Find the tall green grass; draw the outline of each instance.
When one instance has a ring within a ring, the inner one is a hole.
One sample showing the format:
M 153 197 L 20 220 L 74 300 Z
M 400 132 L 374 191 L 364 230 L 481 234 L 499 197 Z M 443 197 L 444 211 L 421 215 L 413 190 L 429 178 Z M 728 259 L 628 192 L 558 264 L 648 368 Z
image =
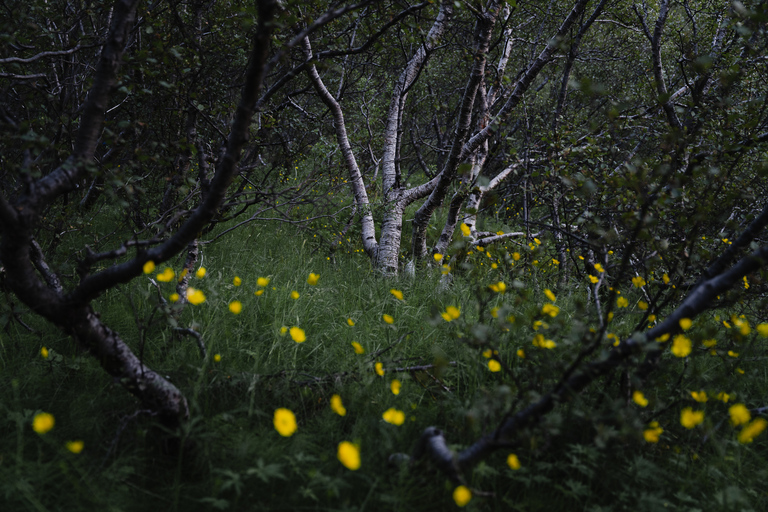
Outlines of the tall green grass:
M 204 304 L 183 306 L 175 321 L 200 332 L 209 354 L 202 359 L 194 339 L 174 332 L 147 276 L 102 296 L 95 305 L 106 324 L 118 331 L 152 368 L 169 377 L 189 398 L 192 416 L 181 432 L 166 432 L 147 414 L 137 413 L 137 402 L 61 333 L 28 314 L 21 315 L 35 333 L 12 321 L 0 339 L 0 509 L 18 510 L 451 510 L 453 485 L 427 462 L 413 467 L 390 462 L 390 455 L 409 452 L 426 426 L 439 426 L 458 450 L 494 428 L 517 398 L 517 383 L 502 372 L 492 373 L 482 352 L 495 347 L 524 388 L 521 399 L 527 401 L 556 381 L 594 324 L 583 287 L 571 282 L 566 290 L 555 289 L 557 273 L 542 247 L 516 261 L 492 247 L 493 259 L 477 252 L 454 266 L 451 286 L 442 286 L 440 268 L 420 269 L 416 278 L 379 276 L 352 241 L 330 254 L 325 245 L 287 225 L 251 225 L 203 248 L 200 262 L 207 276 L 189 282 L 207 295 Z M 768 386 L 762 340 L 743 343 L 738 359 L 703 355 L 685 362 L 670 356 L 643 389 L 651 406 L 639 409 L 629 398 L 626 371 L 596 382 L 586 393 L 552 412 L 540 426 L 523 434 L 525 443 L 514 448 L 523 466 L 518 471 L 508 468 L 504 449 L 474 469 L 467 483 L 476 492 L 467 510 L 767 510 L 766 433 L 747 446 L 737 442 L 725 405 L 714 398 L 722 390 L 751 407 L 763 404 Z M 362 468 L 351 472 L 336 459 L 336 446 L 343 440 L 359 444 Z M 292 437 L 281 437 L 271 423 L 276 408 L 288 408 L 296 414 L 298 429 Z M 684 404 L 706 409 L 705 424 L 690 431 L 679 425 L 678 415 Z M 619 309 L 609 331 L 628 336 L 641 313 Z M 56 426 L 43 436 L 31 430 L 32 417 L 40 410 L 54 414 Z M 658 444 L 645 443 L 641 434 L 650 419 L 659 420 L 666 431 Z M 557 294 L 558 317 L 541 317 L 547 286 Z M 392 407 L 405 412 L 405 422 L 399 426 L 383 422 L 382 413 Z M 540 331 L 559 344 L 553 351 L 534 347 L 530 341 Z M 695 324 L 703 337 L 717 332 L 718 324 L 710 317 Z M 348 414 L 339 417 L 328 405 L 332 395 L 340 394 Z M 709 392 L 708 404 L 693 404 L 689 392 L 701 388 Z M 281 327 L 303 328 L 307 340 L 297 344 Z M 448 323 L 440 316 L 449 305 L 460 308 L 460 317 Z M 65 442 L 83 439 L 86 448 L 78 455 L 67 450 Z M 508 284 L 506 294 L 491 293 L 486 286 L 501 280 Z M 428 371 L 394 371 L 420 365 L 436 365 Z M 242 313 L 232 314 L 228 306 L 234 300 L 242 302 Z M 159 283 L 164 298 L 173 292 L 173 283 Z M 403 382 L 398 396 L 389 389 L 394 378 Z M 311 271 L 321 276 L 315 287 L 306 282 Z M 549 327 L 534 331 L 535 320 L 544 320 Z M 382 377 L 373 370 L 377 361 L 386 369 Z M 267 287 L 257 287 L 258 277 L 270 278 Z M 358 342 L 366 351 L 357 355 L 351 342 Z M 39 354 L 43 345 L 50 351 L 47 360 Z M 403 291 L 400 301 L 389 290 Z M 178 271 L 182 261 L 168 263 Z

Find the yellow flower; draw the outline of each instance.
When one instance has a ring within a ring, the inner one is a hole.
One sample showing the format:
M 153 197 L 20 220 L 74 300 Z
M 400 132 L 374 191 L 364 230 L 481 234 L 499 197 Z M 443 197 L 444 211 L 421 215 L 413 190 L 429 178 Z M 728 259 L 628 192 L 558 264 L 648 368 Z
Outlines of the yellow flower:
M 658 422 L 654 421 L 649 424 L 649 429 L 644 430 L 643 434 L 646 442 L 653 443 L 658 443 L 660 435 L 663 433 L 663 429 L 659 426 Z
M 744 427 L 742 431 L 738 434 L 738 441 L 743 444 L 752 442 L 755 437 L 768 427 L 768 421 L 762 418 L 757 418 L 748 425 Z
M 402 291 L 394 289 L 391 289 L 390 292 L 393 296 L 399 300 L 403 300 L 403 295 Z
M 295 290 L 291 292 L 290 297 L 295 300 L 299 298 L 300 296 L 300 294 L 296 291 Z
M 464 485 L 460 485 L 454 490 L 453 494 L 453 498 L 455 502 L 458 507 L 463 507 L 471 500 L 472 496 L 472 492 Z
M 600 263 L 596 263 L 595 262 L 594 267 L 599 273 L 604 273 L 605 271 L 601 264 Z
M 590 282 L 594 284 L 598 282 L 599 280 L 596 276 L 590 275 L 588 275 Z
M 311 273 L 310 273 L 307 279 L 307 283 L 312 286 L 316 286 L 320 277 L 319 274 Z
M 175 276 L 175 272 L 170 268 L 166 267 L 162 273 L 156 275 L 156 279 L 161 282 L 169 282 L 173 280 Z
M 648 316 L 648 321 L 651 322 L 655 321 L 656 319 L 656 315 L 652 314 Z
M 170 294 L 169 299 L 172 303 L 173 303 L 177 302 L 180 298 L 179 294 L 174 292 L 175 293 Z
M 768 323 L 761 323 L 756 326 L 756 328 L 760 336 L 764 337 L 768 337 Z
M 354 471 L 360 468 L 361 464 L 359 447 L 356 445 L 348 441 L 343 441 L 338 445 L 337 454 L 338 460 L 348 469 Z
M 341 397 L 337 394 L 333 394 L 330 400 L 330 405 L 333 411 L 340 416 L 345 416 L 347 411 L 343 405 Z
M 649 403 L 647 399 L 641 391 L 637 390 L 633 392 L 633 397 L 632 397 L 634 402 L 641 407 L 646 407 Z
M 264 293 L 264 290 L 262 289 L 258 290 L 256 290 L 253 295 L 260 296 Z
M 274 427 L 281 436 L 286 437 L 292 436 L 297 431 L 297 425 L 295 416 L 293 412 L 286 408 L 279 408 L 275 410 L 273 421 Z
M 389 324 L 393 324 L 394 320 L 394 319 L 391 315 L 387 314 L 383 314 L 382 317 L 385 323 Z
M 637 277 L 632 278 L 632 282 L 635 287 L 640 288 L 646 285 L 646 282 L 643 277 L 639 276 L 635 276 Z
M 619 308 L 623 308 L 628 306 L 628 300 L 624 297 L 619 297 L 617 300 L 617 305 Z
M 464 223 L 463 222 L 460 226 L 460 229 L 463 235 L 463 236 L 467 237 L 470 236 L 471 231 L 469 227 Z
M 233 301 L 229 303 L 229 310 L 234 314 L 240 314 L 242 310 L 242 303 L 239 301 Z
M 449 306 L 445 309 L 447 314 L 452 320 L 457 319 L 458 319 L 460 315 L 460 309 L 454 306 Z
M 51 430 L 54 426 L 55 422 L 54 416 L 49 413 L 42 412 L 36 414 L 33 419 L 32 427 L 35 432 L 39 434 L 44 434 Z
M 542 308 L 542 314 L 548 315 L 554 318 L 558 315 L 559 311 L 558 307 L 551 304 L 545 304 Z
M 298 327 L 294 326 L 289 329 L 290 335 L 293 340 L 298 343 L 303 343 L 306 339 L 305 331 Z
M 729 408 L 729 412 L 732 425 L 736 426 L 748 423 L 751 418 L 751 414 L 744 404 L 739 403 L 733 405 Z
M 490 312 L 491 312 L 491 316 L 494 318 L 498 318 L 498 312 L 500 308 L 501 307 L 495 306 L 497 307 L 493 307 Z
M 515 453 L 508 455 L 507 459 L 507 463 L 509 467 L 513 470 L 519 470 L 521 466 L 519 459 Z
M 662 343 L 668 341 L 670 337 L 670 334 L 668 333 L 656 338 L 656 341 L 660 343 Z
M 680 420 L 681 425 L 688 429 L 691 429 L 702 423 L 704 418 L 704 411 L 694 411 L 689 406 L 681 411 Z
M 152 273 L 155 269 L 155 265 L 154 261 L 150 260 L 143 265 L 143 270 L 144 274 L 148 274 Z
M 215 354 L 213 358 L 215 363 L 216 361 L 217 363 L 221 361 L 221 355 L 219 354 Z
M 380 376 L 383 376 L 385 372 L 385 371 L 381 362 L 376 362 L 375 365 L 375 373 Z
M 450 265 L 445 264 L 441 266 L 443 270 L 440 272 L 444 275 L 446 275 L 450 273 L 451 272 L 451 268 Z
M 346 321 L 349 326 L 354 326 L 355 324 L 355 322 L 351 319 L 353 318 L 348 318 Z
M 637 304 L 639 309 L 644 311 L 648 309 L 649 305 L 644 301 L 640 300 Z
M 556 297 L 552 291 L 548 289 L 546 289 L 545 288 L 544 293 L 549 300 L 553 302 L 557 301 L 556 300 Z
M 390 388 L 391 392 L 395 395 L 399 395 L 401 387 L 401 383 L 399 380 L 395 379 L 390 383 Z
M 535 241 L 536 245 L 541 245 L 541 241 L 537 238 L 534 238 L 534 243 Z
M 749 284 L 746 276 L 744 276 L 743 279 L 744 285 L 744 289 L 749 289 L 750 285 Z
M 497 361 L 493 359 L 490 359 L 487 364 L 490 371 L 496 373 L 494 372 L 499 372 L 501 369 L 501 364 Z
M 43 346 L 40 351 L 41 356 L 45 359 L 46 359 L 49 357 L 49 353 L 48 349 L 44 346 Z
M 668 284 L 669 284 L 670 280 L 669 276 L 666 274 L 668 273 L 664 273 L 662 277 L 662 279 L 665 285 Z
M 202 304 L 206 299 L 206 298 L 202 291 L 195 289 L 189 286 L 186 291 L 186 298 L 191 304 L 196 305 Z
M 365 351 L 361 344 L 355 341 L 354 340 L 351 344 L 356 354 L 363 354 Z
M 233 285 L 237 287 L 241 285 L 242 284 L 242 280 L 240 277 L 236 276 L 235 276 L 233 280 Z
M 491 349 L 487 349 L 483 351 L 482 354 L 485 358 L 491 358 L 493 352 Z
M 283 336 L 288 332 L 288 327 L 286 326 L 282 326 L 280 329 L 280 335 Z
M 439 253 L 437 253 L 433 255 L 433 257 L 436 262 L 440 262 L 443 258 L 443 255 Z
M 391 408 L 383 413 L 382 417 L 386 422 L 394 425 L 399 426 L 403 424 L 405 420 L 405 416 L 403 411 L 398 410 L 394 408 Z
M 679 321 L 679 323 L 680 327 L 685 331 L 689 330 L 691 328 L 692 324 L 692 320 L 688 318 L 684 318 Z
M 66 446 L 67 450 L 74 454 L 78 454 L 81 453 L 84 447 L 84 443 L 81 439 L 76 441 L 68 441 L 65 446 Z
M 520 253 L 516 252 L 515 251 L 512 255 L 513 260 L 515 261 L 519 261 L 521 257 Z
M 727 352 L 728 356 L 736 358 L 739 354 L 731 350 L 730 350 Z
M 535 334 L 532 344 L 536 346 L 541 348 L 552 349 L 556 347 L 556 343 L 554 341 L 547 339 L 546 340 L 542 334 Z
M 265 287 L 269 285 L 270 279 L 266 277 L 259 277 L 257 280 L 257 285 L 261 287 Z
M 518 349 L 516 353 L 517 356 L 523 359 L 525 358 L 525 353 L 523 349 Z
M 691 396 L 692 396 L 694 400 L 700 403 L 704 403 L 708 401 L 708 397 L 706 392 L 702 390 L 703 391 L 695 391 L 691 392 Z
M 674 337 L 672 346 L 671 350 L 674 355 L 681 358 L 688 356 L 691 352 L 692 348 L 690 339 L 685 336 L 681 334 Z
M 201 279 L 202 278 L 206 275 L 206 271 L 207 272 L 205 267 L 200 267 L 196 272 L 195 274 L 197 278 Z
M 720 392 L 717 396 L 717 399 L 723 401 L 721 402 L 726 403 L 729 401 L 730 397 L 730 395 L 724 392 Z

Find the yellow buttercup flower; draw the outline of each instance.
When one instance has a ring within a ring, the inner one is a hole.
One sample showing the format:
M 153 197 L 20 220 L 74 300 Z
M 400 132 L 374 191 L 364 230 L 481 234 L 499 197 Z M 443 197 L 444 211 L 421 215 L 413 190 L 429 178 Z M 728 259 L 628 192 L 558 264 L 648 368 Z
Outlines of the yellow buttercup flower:
M 348 318 L 346 321 L 349 326 L 354 326 L 355 324 L 355 322 L 351 319 L 353 318 Z
M 494 372 L 499 372 L 501 369 L 501 365 L 497 360 L 491 359 L 490 359 L 487 364 L 490 371 L 496 373 Z
M 685 331 L 689 330 L 691 328 L 692 324 L 692 320 L 688 318 L 684 318 L 679 321 L 679 323 L 680 327 Z
M 557 301 L 556 300 L 556 297 L 552 291 L 548 289 L 546 289 L 545 288 L 544 293 L 549 300 L 553 302 Z
M 443 259 L 443 255 L 441 254 L 437 253 L 433 255 L 434 260 L 438 262 L 439 262 Z
M 548 315 L 554 318 L 558 315 L 559 311 L 559 307 L 552 305 L 554 304 L 545 304 L 542 308 L 542 314 Z
M 268 286 L 270 279 L 266 277 L 259 277 L 257 280 L 257 286 L 264 287 Z
M 763 337 L 768 337 L 768 323 L 761 323 L 756 326 L 759 335 Z
M 395 289 L 391 289 L 390 292 L 393 296 L 399 300 L 403 300 L 403 295 L 402 291 Z
M 341 397 L 337 394 L 333 394 L 330 400 L 330 405 L 332 409 L 336 413 L 341 416 L 345 416 L 347 411 L 343 405 Z
M 470 228 L 464 223 L 463 223 L 460 225 L 460 229 L 464 237 L 466 237 L 470 236 L 471 232 Z
M 643 277 L 639 276 L 635 276 L 637 277 L 632 278 L 632 282 L 635 287 L 640 288 L 646 285 L 646 282 Z
M 670 280 L 669 275 L 668 277 L 667 273 L 664 273 L 662 277 L 662 279 L 665 285 L 669 284 Z
M 217 363 L 221 361 L 221 356 L 220 354 L 216 354 L 213 356 L 214 362 L 218 362 Z
M 717 396 L 716 398 L 724 403 L 727 403 L 731 397 L 730 396 L 730 395 L 724 392 L 720 392 Z
M 242 284 L 242 280 L 240 277 L 236 276 L 235 276 L 233 280 L 233 285 L 237 287 L 241 285 Z
M 154 261 L 150 260 L 143 265 L 143 270 L 144 274 L 149 274 L 151 273 L 156 269 Z
M 300 296 L 299 292 L 298 292 L 294 290 L 294 291 L 291 292 L 290 297 L 295 300 L 299 298 Z
M 35 432 L 39 434 L 45 434 L 53 428 L 55 424 L 55 419 L 53 415 L 49 413 L 42 412 L 36 414 L 33 419 L 32 427 Z
M 312 286 L 316 286 L 319 280 L 320 276 L 319 274 L 311 273 L 310 273 L 307 279 L 307 283 Z
M 186 291 L 186 297 L 189 302 L 194 305 L 198 305 L 203 303 L 206 299 L 206 298 L 202 291 L 196 289 L 189 286 Z
M 179 298 L 180 300 L 180 296 L 178 293 L 174 292 L 169 295 L 169 301 L 173 303 L 178 302 Z
M 200 279 L 204 277 L 206 275 L 207 271 L 205 267 L 201 267 L 196 271 L 195 276 L 199 279 Z
M 588 275 L 590 282 L 594 284 L 598 282 L 599 280 L 596 276 L 590 275 Z
M 695 391 L 691 392 L 691 395 L 694 400 L 700 403 L 704 403 L 708 401 L 708 397 L 706 392 L 702 390 L 703 391 Z
M 264 292 L 264 290 L 263 289 L 259 289 L 254 292 L 254 295 L 259 296 L 261 296 Z
M 513 453 L 514 454 L 509 454 L 507 458 L 507 463 L 509 467 L 513 470 L 519 470 L 521 466 L 521 464 L 517 455 Z
M 674 337 L 672 346 L 671 351 L 675 356 L 680 358 L 688 356 L 692 352 L 691 340 L 682 334 L 681 334 Z
M 681 411 L 680 420 L 681 425 L 688 429 L 691 429 L 702 423 L 704 418 L 704 411 L 694 411 L 689 406 Z
M 65 446 L 66 446 L 67 450 L 74 454 L 78 454 L 81 453 L 84 447 L 84 443 L 81 439 L 76 441 L 68 441 Z
M 453 495 L 453 499 L 457 506 L 462 507 L 466 506 L 472 497 L 472 493 L 465 485 L 460 485 L 454 490 Z
M 743 444 L 752 442 L 754 438 L 765 430 L 768 426 L 768 422 L 763 418 L 757 418 L 752 422 L 745 426 L 738 436 L 738 441 Z
M 737 426 L 745 424 L 749 422 L 751 418 L 751 413 L 744 404 L 739 403 L 733 405 L 729 408 L 730 420 L 733 426 Z
M 525 359 L 525 353 L 523 349 L 518 349 L 516 353 L 517 356 L 522 359 Z
M 655 421 L 650 423 L 649 429 L 644 430 L 643 434 L 646 442 L 653 443 L 658 443 L 660 435 L 663 433 L 663 429 L 659 426 L 658 422 Z
M 306 339 L 306 335 L 304 330 L 298 327 L 294 326 L 289 329 L 290 336 L 293 340 L 298 343 L 303 343 Z
M 286 437 L 292 436 L 297 431 L 297 425 L 295 415 L 291 410 L 284 408 L 277 408 L 274 413 L 273 423 L 274 427 L 281 436 Z
M 354 471 L 360 468 L 361 464 L 359 446 L 347 441 L 343 441 L 339 443 L 337 450 L 337 459 L 348 469 Z
M 644 311 L 647 310 L 649 306 L 647 302 L 640 300 L 637 304 L 639 309 Z
M 632 398 L 635 403 L 641 407 L 646 407 L 649 403 L 647 399 L 641 391 L 637 390 L 633 392 L 633 396 Z
M 399 380 L 395 379 L 390 383 L 390 388 L 391 392 L 395 395 L 399 395 L 401 387 L 401 383 Z
M 288 327 L 286 326 L 281 326 L 280 331 L 279 331 L 281 336 L 284 336 L 288 331 Z
M 46 359 L 49 357 L 49 353 L 48 349 L 44 346 L 43 346 L 40 351 L 41 356 L 45 359 Z
M 356 354 L 363 354 L 365 351 L 361 344 L 355 341 L 354 340 L 351 344 Z
M 394 320 L 394 319 L 391 315 L 387 314 L 383 314 L 382 317 L 385 323 L 389 324 L 393 324 Z
M 617 300 L 617 306 L 620 308 L 624 308 L 628 306 L 628 300 L 624 297 L 619 297 Z
M 390 408 L 382 414 L 382 418 L 383 418 L 385 422 L 398 426 L 402 425 L 405 420 L 405 416 L 403 411 L 398 410 L 394 408 Z
M 513 260 L 515 261 L 519 261 L 521 257 L 520 253 L 516 252 L 515 251 L 512 255 Z
M 595 262 L 594 267 L 599 273 L 604 273 L 605 271 L 601 264 L 600 263 L 596 263 Z
M 229 303 L 229 310 L 234 314 L 240 314 L 242 311 L 242 304 L 241 302 L 236 300 Z
M 382 376 L 385 374 L 385 370 L 383 368 L 383 364 L 380 362 L 376 362 L 374 367 L 376 375 Z
M 156 275 L 156 279 L 161 282 L 171 282 L 175 277 L 175 273 L 171 268 L 167 267 L 166 267 L 162 273 Z

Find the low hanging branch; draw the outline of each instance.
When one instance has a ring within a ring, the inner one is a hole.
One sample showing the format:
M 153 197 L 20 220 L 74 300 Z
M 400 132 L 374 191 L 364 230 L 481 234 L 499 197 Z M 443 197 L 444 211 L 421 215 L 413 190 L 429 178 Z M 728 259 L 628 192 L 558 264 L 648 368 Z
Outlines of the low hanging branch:
M 604 357 L 586 364 L 572 374 L 568 372 L 550 391 L 524 409 L 506 417 L 493 433 L 484 436 L 459 453 L 455 453 L 449 448 L 443 432 L 434 426 L 425 429 L 413 453 L 412 462 L 427 457 L 456 484 L 463 481 L 462 473 L 468 470 L 496 450 L 517 444 L 515 437 L 522 429 L 535 425 L 559 403 L 567 402 L 600 377 L 623 364 L 632 356 L 640 354 L 649 346 L 654 347 L 660 344 L 655 340 L 667 334 L 671 335 L 680 331 L 680 320 L 684 318 L 693 319 L 708 308 L 716 297 L 734 287 L 746 276 L 762 268 L 768 260 L 768 246 L 763 246 L 743 258 L 726 271 L 721 260 L 727 261 L 733 257 L 732 253 L 724 254 L 708 270 L 709 275 L 699 282 L 676 309 L 654 328 L 642 333 L 636 333 L 609 351 Z M 739 238 L 739 248 L 747 245 L 768 221 L 768 205 Z M 643 379 L 655 366 L 666 345 L 659 345 L 663 348 L 652 349 L 637 373 Z

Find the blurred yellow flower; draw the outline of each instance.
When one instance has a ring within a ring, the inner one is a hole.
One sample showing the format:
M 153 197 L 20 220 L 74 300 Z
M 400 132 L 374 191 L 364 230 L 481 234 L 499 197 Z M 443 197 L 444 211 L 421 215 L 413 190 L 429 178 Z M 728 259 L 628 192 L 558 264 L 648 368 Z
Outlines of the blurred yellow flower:
M 490 359 L 487 364 L 490 371 L 496 373 L 494 372 L 499 372 L 501 369 L 501 365 L 498 360 Z
M 660 435 L 663 433 L 663 429 L 659 426 L 658 422 L 655 421 L 650 423 L 649 429 L 644 430 L 643 434 L 646 442 L 653 443 L 658 443 Z
M 383 418 L 385 422 L 398 426 L 402 425 L 405 420 L 405 416 L 403 411 L 398 410 L 394 408 L 390 408 L 382 414 L 382 418 Z
M 640 300 L 637 304 L 639 309 L 644 311 L 647 310 L 649 306 L 647 302 Z
M 458 507 L 465 507 L 472 497 L 472 493 L 465 485 L 461 485 L 455 488 L 453 493 L 453 497 L 454 501 Z
M 280 331 L 280 335 L 283 336 L 288 332 L 288 327 L 286 326 L 281 326 Z
M 360 468 L 361 464 L 359 446 L 347 441 L 343 441 L 339 443 L 337 451 L 337 459 L 348 469 L 354 471 Z
M 333 394 L 330 400 L 330 406 L 334 412 L 341 416 L 345 416 L 347 411 L 343 405 L 341 397 L 337 394 Z
M 688 429 L 691 429 L 702 423 L 704 419 L 704 411 L 694 411 L 689 406 L 681 411 L 680 420 L 681 425 Z
M 319 280 L 320 276 L 319 274 L 311 273 L 310 273 L 307 279 L 307 283 L 312 286 L 316 286 Z
M 351 344 L 356 354 L 363 354 L 365 351 L 361 344 L 355 341 L 354 340 Z
M 234 314 L 240 314 L 242 310 L 242 304 L 241 302 L 236 300 L 229 303 L 229 310 Z
M 688 356 L 692 352 L 691 340 L 682 334 L 681 334 L 674 337 L 672 346 L 671 351 L 675 356 L 680 358 Z
M 692 320 L 688 318 L 682 318 L 679 322 L 680 327 L 685 331 L 690 329 L 692 325 Z
M 179 294 L 175 292 L 173 293 L 171 293 L 169 297 L 169 300 L 173 303 L 177 302 L 180 298 Z
M 594 267 L 599 273 L 604 273 L 605 271 L 601 264 L 600 263 L 596 263 L 595 262 Z
M 665 285 L 668 284 L 669 284 L 670 280 L 669 276 L 666 274 L 668 273 L 664 273 L 662 277 L 662 279 Z
M 270 279 L 266 277 L 259 277 L 257 280 L 257 286 L 264 287 L 268 286 Z
M 284 408 L 275 409 L 273 421 L 274 427 L 281 436 L 286 437 L 292 436 L 297 431 L 297 425 L 295 415 L 291 410 Z
M 213 356 L 214 362 L 218 362 L 217 363 L 221 361 L 221 356 L 220 354 L 216 354 Z
M 647 399 L 641 391 L 637 390 L 634 390 L 632 398 L 635 403 L 641 407 L 646 407 L 649 403 Z
M 551 301 L 554 302 L 556 301 L 556 297 L 552 291 L 548 289 L 545 289 L 544 292 L 545 296 Z
M 306 339 L 305 331 L 298 327 L 294 326 L 289 329 L 290 335 L 293 340 L 298 343 L 303 343 Z
M 36 414 L 33 419 L 32 427 L 35 432 L 39 434 L 45 434 L 53 428 L 55 424 L 55 420 L 53 415 L 49 413 L 42 412 Z
M 628 306 L 628 300 L 624 297 L 619 297 L 617 300 L 617 306 L 620 308 L 624 308 Z
M 264 293 L 264 290 L 262 289 L 258 290 L 256 290 L 253 295 L 260 296 Z
M 49 357 L 49 353 L 48 349 L 44 346 L 43 346 L 40 351 L 41 356 L 45 359 L 46 359 Z
M 401 387 L 401 383 L 399 380 L 395 379 L 390 383 L 390 388 L 391 392 L 395 395 L 399 395 Z
M 632 278 L 632 282 L 635 287 L 640 288 L 646 285 L 646 282 L 643 277 L 639 276 L 635 276 L 637 277 Z
M 144 274 L 148 274 L 152 273 L 155 269 L 155 265 L 154 261 L 150 260 L 143 265 L 143 270 Z
M 383 376 L 385 373 L 385 371 L 381 362 L 376 362 L 375 365 L 375 373 L 380 376 Z
M 433 255 L 434 260 L 438 262 L 442 260 L 444 255 L 437 253 Z
M 162 273 L 156 275 L 156 279 L 161 282 L 169 282 L 173 280 L 175 276 L 175 272 L 170 268 L 166 267 Z
M 733 404 L 729 409 L 729 412 L 731 424 L 734 426 L 745 424 L 749 422 L 751 418 L 751 413 L 743 403 Z
M 517 455 L 513 453 L 514 454 L 509 454 L 507 458 L 507 465 L 513 470 L 519 470 L 521 466 L 519 459 Z
M 554 318 L 558 315 L 559 311 L 559 307 L 552 305 L 554 304 L 545 304 L 542 308 L 541 313 L 542 311 L 542 314 L 548 315 Z
M 460 226 L 460 229 L 464 237 L 466 237 L 470 236 L 471 231 L 469 227 L 464 223 L 463 222 Z
M 403 295 L 402 291 L 395 289 L 391 289 L 390 292 L 393 296 L 399 300 L 403 300 Z
M 720 392 L 717 396 L 716 398 L 724 403 L 726 403 L 729 401 L 730 397 L 730 395 L 724 392 Z
M 76 441 L 68 441 L 65 446 L 66 446 L 67 450 L 74 454 L 78 454 L 81 453 L 84 447 L 84 443 L 81 439 Z
M 295 300 L 299 298 L 300 296 L 299 292 L 298 292 L 294 290 L 294 291 L 291 292 L 290 297 L 290 298 Z
M 348 318 L 346 321 L 349 326 L 355 326 L 355 322 L 351 319 L 353 318 Z
M 691 395 L 694 400 L 700 403 L 704 403 L 708 401 L 708 397 L 706 392 L 702 390 L 703 391 L 695 391 L 691 392 Z
M 763 418 L 757 418 L 749 424 L 745 426 L 738 436 L 738 441 L 743 444 L 752 442 L 754 438 L 765 430 L 768 426 L 768 422 Z
M 768 323 L 761 323 L 756 326 L 757 331 L 760 336 L 764 337 L 768 337 Z
M 394 319 L 391 315 L 387 314 L 383 314 L 382 317 L 385 323 L 389 324 L 393 324 L 394 320 Z
M 525 353 L 523 349 L 518 349 L 516 353 L 517 356 L 523 359 L 525 358 Z
M 202 304 L 206 299 L 206 298 L 202 291 L 195 289 L 189 286 L 186 291 L 186 298 L 191 304 L 196 305 Z
M 198 279 L 202 278 L 206 275 L 206 271 L 207 272 L 205 267 L 201 267 L 196 271 L 195 275 Z

